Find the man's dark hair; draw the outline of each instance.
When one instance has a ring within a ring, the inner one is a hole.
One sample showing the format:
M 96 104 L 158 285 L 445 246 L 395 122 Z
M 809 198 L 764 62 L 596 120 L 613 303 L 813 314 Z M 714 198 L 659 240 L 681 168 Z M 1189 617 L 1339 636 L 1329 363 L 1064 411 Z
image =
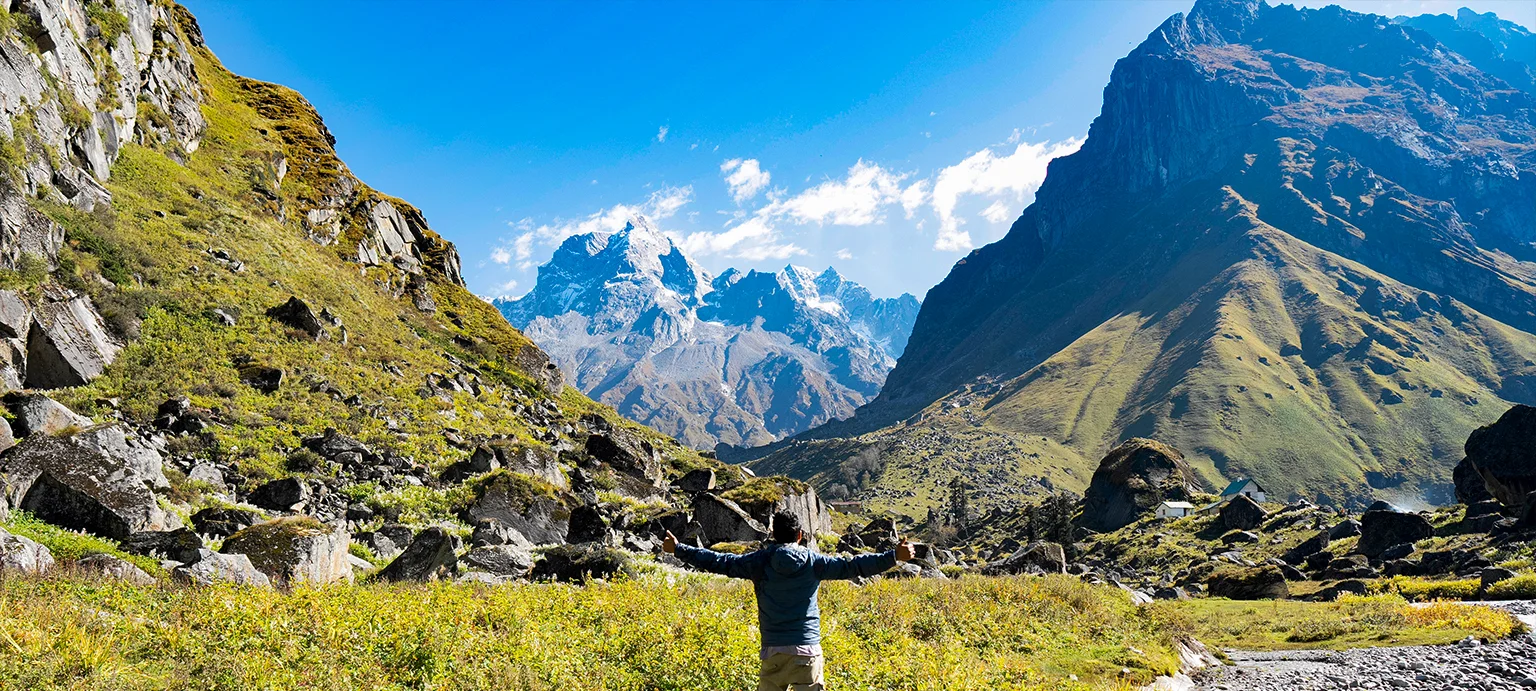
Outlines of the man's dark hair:
M 798 541 L 802 528 L 799 518 L 795 514 L 784 512 L 778 512 L 772 516 L 772 536 L 775 542 L 783 544 L 790 544 Z

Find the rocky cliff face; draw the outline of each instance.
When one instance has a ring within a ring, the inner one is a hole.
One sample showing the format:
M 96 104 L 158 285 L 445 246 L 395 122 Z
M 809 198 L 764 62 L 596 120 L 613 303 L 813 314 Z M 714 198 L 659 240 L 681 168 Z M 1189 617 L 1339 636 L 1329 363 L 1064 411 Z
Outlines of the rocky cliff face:
M 0 389 L 0 521 L 23 510 L 33 519 L 98 535 L 123 553 L 176 560 L 173 577 L 196 583 L 343 579 L 376 566 L 348 560 L 350 541 L 363 541 L 383 560 L 405 548 L 410 557 L 391 574 L 456 575 L 459 542 L 442 528 L 456 524 L 463 535 L 497 497 L 519 506 L 518 519 L 536 535 L 563 534 L 570 515 L 586 517 L 580 539 L 647 551 L 657 544 L 631 533 L 633 500 L 673 499 L 667 482 L 686 471 L 718 469 L 738 485 L 742 478 L 671 439 L 631 423 L 565 387 L 561 370 L 490 305 L 464 290 L 456 250 L 431 229 L 420 211 L 359 181 L 336 156 L 333 138 L 311 105 L 290 89 L 233 75 L 219 63 L 186 10 L 164 0 L 16 0 L 0 5 Z M 488 525 L 470 539 L 475 548 L 528 542 L 507 525 Z M 524 549 L 497 562 L 521 564 L 523 574 L 535 559 Z M 222 553 L 207 550 L 203 536 L 227 538 Z M 673 514 L 679 532 L 692 520 L 686 511 Z
M 887 477 L 865 489 L 894 504 L 932 501 L 923 488 L 907 489 L 913 475 L 949 474 L 982 464 L 997 471 L 987 488 L 1001 497 L 1039 490 L 1041 477 L 1080 490 L 1095 458 L 1128 436 L 1151 436 L 1187 450 L 1192 467 L 1212 485 L 1241 474 L 1257 477 L 1276 494 L 1355 503 L 1381 492 L 1450 501 L 1450 472 L 1466 433 L 1536 394 L 1536 154 L 1536 98 L 1513 72 L 1507 80 L 1491 65 L 1512 63 L 1491 40 L 1478 43 L 1496 54 L 1467 57 L 1414 24 L 1332 8 L 1312 10 L 1245 0 L 1200 0 L 1189 13 L 1172 16 L 1115 67 L 1103 103 L 1082 150 L 1053 162 L 1043 187 L 1005 238 L 964 258 L 926 300 L 906 350 L 878 399 L 856 417 L 770 451 L 763 466 L 848 482 L 840 459 L 873 452 Z M 1017 461 L 988 460 L 966 447 L 1011 448 Z
M 819 274 L 793 265 L 777 273 L 728 271 L 713 278 L 641 218 L 619 232 L 578 235 L 568 239 L 539 271 L 537 286 L 524 297 L 496 303 L 509 320 L 547 350 L 583 392 L 614 407 L 622 414 L 699 447 L 762 444 L 847 415 L 874 396 L 904 345 L 919 303 L 910 295 L 882 300 L 830 269 Z

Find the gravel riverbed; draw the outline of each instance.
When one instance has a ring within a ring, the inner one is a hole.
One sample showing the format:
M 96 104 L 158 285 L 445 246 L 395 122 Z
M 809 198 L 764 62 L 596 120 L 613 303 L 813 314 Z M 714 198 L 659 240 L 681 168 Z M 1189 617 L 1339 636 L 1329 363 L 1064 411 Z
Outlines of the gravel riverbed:
M 1227 651 L 1235 665 L 1207 669 L 1195 676 L 1198 691 L 1321 691 L 1371 689 L 1457 690 L 1498 691 L 1536 688 L 1536 637 L 1526 635 L 1486 645 L 1467 640 L 1454 645 L 1362 649 L 1343 651 L 1294 651 L 1263 653 Z M 1509 610 L 1536 630 L 1536 602 L 1485 603 Z

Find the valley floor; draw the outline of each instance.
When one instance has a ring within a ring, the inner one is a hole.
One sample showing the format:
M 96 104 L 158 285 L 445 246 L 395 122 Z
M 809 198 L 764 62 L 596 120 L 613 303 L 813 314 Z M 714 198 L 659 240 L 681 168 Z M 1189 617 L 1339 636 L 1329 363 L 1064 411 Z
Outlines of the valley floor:
M 144 587 L 68 576 L 0 578 L 0 689 L 665 689 L 679 691 L 751 688 L 755 683 L 757 634 L 750 586 L 656 566 L 637 578 L 582 586 L 543 584 L 338 585 L 282 591 L 226 585 L 193 588 L 166 583 Z M 1395 596 L 1347 598 L 1336 603 L 1189 601 L 1136 606 L 1123 590 L 1066 577 L 966 577 L 953 581 L 878 579 L 861 586 L 831 582 L 821 592 L 830 688 L 885 690 L 1049 689 L 1130 691 L 1178 668 L 1174 643 L 1192 636 L 1258 647 L 1270 631 L 1313 631 L 1306 622 L 1341 622 L 1370 642 L 1339 639 L 1353 646 L 1455 641 L 1471 635 L 1497 642 L 1519 628 L 1510 616 L 1450 603 L 1417 609 Z M 1490 650 L 1529 643 L 1495 643 Z

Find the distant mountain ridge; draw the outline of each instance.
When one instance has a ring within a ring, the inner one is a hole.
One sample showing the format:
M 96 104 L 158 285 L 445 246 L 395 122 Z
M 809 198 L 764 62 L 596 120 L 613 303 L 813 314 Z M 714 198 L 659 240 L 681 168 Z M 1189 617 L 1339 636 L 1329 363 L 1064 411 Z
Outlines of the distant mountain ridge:
M 811 480 L 835 497 L 847 491 L 873 505 L 918 515 L 945 502 L 948 482 L 957 476 L 975 488 L 980 505 L 1004 505 L 1057 487 L 1082 491 L 1099 458 L 1126 437 L 1151 437 L 1179 448 L 1210 487 L 1242 475 L 1259 479 L 1274 497 L 1362 505 L 1377 497 L 1450 502 L 1450 476 L 1468 432 L 1497 418 L 1510 404 L 1536 401 L 1536 166 L 1536 101 L 1518 56 L 1530 32 L 1487 15 L 1393 20 L 1339 9 L 1304 9 L 1249 0 L 1198 0 L 1189 13 L 1170 17 L 1113 68 L 1100 113 L 1079 152 L 1051 161 L 1043 186 L 1004 239 L 970 253 L 927 295 L 907 348 L 878 398 L 852 418 L 734 458 Z
M 915 297 L 878 298 L 831 268 L 819 273 L 792 265 L 776 272 L 728 270 L 712 277 L 644 218 L 637 217 L 621 230 L 577 235 L 565 240 L 539 272 L 536 286 L 523 297 L 494 302 L 512 324 L 545 348 L 583 393 L 614 406 L 621 414 L 699 447 L 763 444 L 845 416 L 875 396 L 904 348 L 920 305 Z

